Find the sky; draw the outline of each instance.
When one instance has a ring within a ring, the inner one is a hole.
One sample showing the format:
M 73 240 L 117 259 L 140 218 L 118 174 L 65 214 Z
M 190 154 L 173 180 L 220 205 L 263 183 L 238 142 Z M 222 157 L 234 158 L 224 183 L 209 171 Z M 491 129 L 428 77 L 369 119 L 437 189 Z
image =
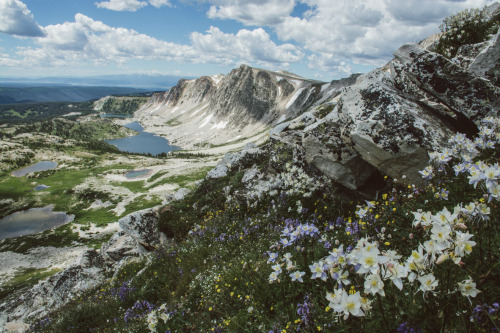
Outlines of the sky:
M 467 8 L 478 8 L 492 4 L 493 0 L 222 0 L 0 0 L 0 77 L 92 76 L 114 74 L 174 75 L 188 77 L 229 73 L 234 68 L 242 64 L 273 70 L 286 70 L 308 78 L 326 81 L 346 77 L 353 73 L 363 73 L 383 65 L 392 58 L 392 53 L 404 43 L 417 42 L 438 31 L 443 18 Z

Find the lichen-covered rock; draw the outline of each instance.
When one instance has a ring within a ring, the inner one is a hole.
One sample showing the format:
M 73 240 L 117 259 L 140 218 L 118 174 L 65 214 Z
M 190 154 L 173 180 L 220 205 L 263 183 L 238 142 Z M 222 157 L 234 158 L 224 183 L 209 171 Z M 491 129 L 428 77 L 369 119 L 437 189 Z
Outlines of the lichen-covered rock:
M 484 43 L 485 47 L 481 49 L 481 51 L 470 64 L 468 67 L 469 72 L 481 77 L 485 77 L 497 86 L 500 86 L 500 27 L 495 36 L 488 41 Z
M 468 126 L 473 126 L 470 122 L 492 115 L 496 116 L 500 107 L 500 92 L 496 87 L 486 80 L 465 71 L 459 66 L 442 56 L 423 49 L 416 44 L 405 44 L 394 53 L 395 58 L 391 63 L 391 72 L 395 87 L 408 95 L 412 100 L 419 101 L 426 93 L 432 95 L 434 99 L 446 105 L 456 117 L 457 122 L 469 121 Z M 459 127 L 455 122 L 454 126 Z
M 227 175 L 228 174 L 228 170 L 227 166 L 220 164 L 218 165 L 208 172 L 206 177 L 211 179 L 215 179 L 223 177 Z
M 217 165 L 217 166 L 208 172 L 206 178 L 216 179 L 223 177 L 227 175 L 229 171 L 234 170 L 252 165 L 254 160 L 258 158 L 258 157 L 266 152 L 256 147 L 254 143 L 248 143 L 241 151 L 234 153 L 226 153 L 222 159 Z
M 157 207 L 153 208 L 137 211 L 130 214 L 122 218 L 118 221 L 119 225 L 125 233 L 129 235 L 147 249 L 151 249 L 159 245 L 160 242 L 159 237 L 160 237 L 158 229 L 158 218 Z
M 243 176 L 241 182 L 245 184 L 253 180 L 258 179 L 261 173 L 260 172 L 260 171 L 256 165 L 253 165 L 252 168 L 248 169 Z
M 84 291 L 94 287 L 102 283 L 106 279 L 104 262 L 103 258 L 93 249 L 86 252 L 71 266 L 45 280 L 40 282 L 28 291 L 15 295 L 11 295 L 4 303 L 0 304 L 0 332 L 2 332 L 2 327 L 13 326 L 16 324 L 21 327 L 23 322 L 45 316 L 51 311 L 65 304 L 70 300 Z
M 173 196 L 173 200 L 177 200 L 176 201 L 184 199 L 190 192 L 190 190 L 186 188 L 181 188 L 175 192 Z
M 134 238 L 127 234 L 123 231 L 119 231 L 112 236 L 108 242 L 102 244 L 100 251 L 101 256 L 107 259 L 108 258 L 114 262 L 117 262 L 121 260 L 125 257 L 136 257 L 144 255 L 147 253 L 143 246 L 138 243 Z

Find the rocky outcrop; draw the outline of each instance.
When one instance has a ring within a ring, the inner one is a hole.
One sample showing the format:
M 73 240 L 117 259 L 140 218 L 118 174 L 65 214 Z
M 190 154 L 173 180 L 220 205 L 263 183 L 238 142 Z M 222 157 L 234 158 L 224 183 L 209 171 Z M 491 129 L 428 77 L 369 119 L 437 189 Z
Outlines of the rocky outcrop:
M 119 225 L 125 233 L 134 239 L 140 245 L 149 250 L 153 249 L 160 244 L 160 235 L 158 231 L 158 215 L 157 208 L 151 208 L 134 212 L 118 220 Z
M 395 58 L 385 66 L 357 78 L 356 83 L 342 89 L 337 95 L 293 120 L 276 126 L 270 133 L 272 139 L 284 142 L 305 151 L 305 161 L 334 181 L 352 190 L 361 190 L 383 174 L 399 179 L 404 175 L 408 182 L 418 183 L 422 181 L 419 173 L 428 163 L 428 152 L 442 145 L 457 131 L 472 136 L 478 132 L 477 121 L 487 116 L 497 116 L 500 108 L 500 89 L 496 86 L 488 73 L 492 73 L 499 62 L 493 59 L 500 54 L 495 51 L 499 34 L 481 46 L 470 46 L 468 54 L 468 66 L 462 66 L 416 44 L 406 44 L 394 53 Z M 475 70 L 478 68 L 490 68 L 487 70 Z
M 2 328 L 11 327 L 19 327 L 21 333 L 27 327 L 23 322 L 34 319 L 44 317 L 52 310 L 65 304 L 80 293 L 101 284 L 106 278 L 105 274 L 106 270 L 103 258 L 93 249 L 86 252 L 72 265 L 60 272 L 41 282 L 34 286 L 31 290 L 9 298 L 10 299 L 0 305 L 0 332 L 2 332 Z
M 478 76 L 486 78 L 498 87 L 500 87 L 500 28 L 494 38 L 484 43 L 480 47 L 480 53 L 473 59 L 468 67 L 468 71 Z M 496 14 L 500 16 L 500 13 Z
M 101 256 L 108 261 L 114 262 L 118 262 L 126 257 L 138 257 L 146 254 L 147 252 L 144 247 L 137 242 L 133 237 L 122 231 L 116 233 L 111 237 L 109 241 L 102 244 L 100 251 Z
M 44 317 L 54 310 L 60 307 L 85 291 L 103 283 L 112 276 L 123 263 L 133 257 L 146 256 L 148 252 L 166 241 L 163 235 L 159 233 L 157 228 L 158 220 L 156 209 L 152 208 L 130 214 L 119 220 L 119 225 L 123 230 L 115 233 L 107 242 L 103 243 L 100 250 L 89 249 L 77 258 L 75 262 L 68 267 L 45 280 L 40 282 L 29 290 L 22 290 L 8 297 L 0 306 L 0 333 L 17 331 L 23 332 L 28 328 L 26 322 Z
M 174 201 L 178 201 L 184 199 L 190 192 L 190 190 L 186 188 L 180 188 L 180 189 L 176 191 L 173 195 L 173 199 Z
M 216 167 L 208 172 L 206 177 L 209 178 L 214 179 L 223 177 L 227 175 L 229 171 L 243 169 L 247 166 L 252 165 L 253 161 L 257 159 L 261 155 L 267 153 L 263 150 L 258 148 L 252 143 L 246 145 L 241 151 L 234 153 L 226 153 L 222 159 L 217 165 Z

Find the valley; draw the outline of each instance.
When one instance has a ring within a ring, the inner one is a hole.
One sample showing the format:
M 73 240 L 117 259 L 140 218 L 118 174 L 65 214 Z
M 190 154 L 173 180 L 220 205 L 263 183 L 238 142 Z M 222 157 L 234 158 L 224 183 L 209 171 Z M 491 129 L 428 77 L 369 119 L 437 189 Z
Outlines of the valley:
M 106 118 L 90 114 L 71 119 L 57 118 L 21 125 L 5 124 L 0 129 L 0 225 L 16 212 L 22 212 L 39 207 L 51 207 L 54 212 L 64 212 L 73 216 L 72 221 L 57 228 L 30 235 L 25 235 L 13 238 L 0 239 L 0 257 L 3 264 L 0 270 L 0 299 L 14 291 L 30 287 L 38 281 L 63 269 L 89 248 L 99 248 L 119 229 L 117 221 L 122 217 L 135 211 L 168 203 L 180 188 L 191 190 L 206 174 L 226 152 L 238 150 L 249 141 L 258 140 L 262 135 L 251 138 L 244 138 L 233 144 L 220 147 L 203 147 L 197 150 L 181 151 L 154 157 L 150 154 L 133 154 L 123 153 L 113 146 L 98 142 L 134 136 L 138 133 L 115 123 L 129 122 L 134 119 Z M 48 170 L 16 174 L 16 172 L 40 161 L 49 161 L 57 166 Z M 104 103 L 95 103 L 99 108 Z

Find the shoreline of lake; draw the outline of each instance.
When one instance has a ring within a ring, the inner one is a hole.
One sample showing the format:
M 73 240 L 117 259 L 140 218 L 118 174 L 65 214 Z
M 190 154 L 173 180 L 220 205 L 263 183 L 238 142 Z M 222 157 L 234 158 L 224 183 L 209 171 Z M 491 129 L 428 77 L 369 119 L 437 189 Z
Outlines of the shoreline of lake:
M 147 154 L 156 155 L 173 151 L 180 150 L 180 147 L 170 145 L 167 139 L 150 132 L 146 132 L 139 122 L 135 121 L 124 125 L 126 127 L 139 133 L 136 135 L 118 139 L 104 140 L 109 144 L 116 146 L 122 152 Z

